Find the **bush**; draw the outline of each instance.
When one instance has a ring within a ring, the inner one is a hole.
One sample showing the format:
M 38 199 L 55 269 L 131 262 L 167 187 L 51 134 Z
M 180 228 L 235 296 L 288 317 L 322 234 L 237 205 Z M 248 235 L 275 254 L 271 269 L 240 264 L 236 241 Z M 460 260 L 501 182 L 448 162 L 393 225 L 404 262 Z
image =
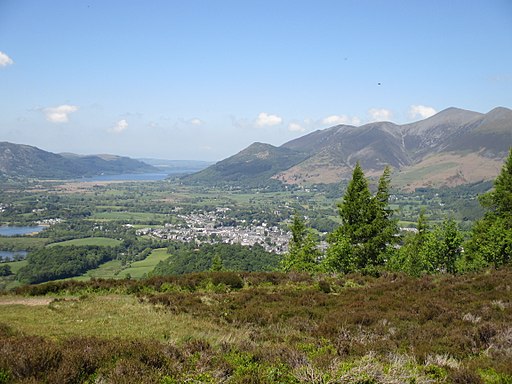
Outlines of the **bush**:
M 213 284 L 218 285 L 223 284 L 233 289 L 240 289 L 244 287 L 244 283 L 241 277 L 237 273 L 231 272 L 212 272 L 212 280 Z

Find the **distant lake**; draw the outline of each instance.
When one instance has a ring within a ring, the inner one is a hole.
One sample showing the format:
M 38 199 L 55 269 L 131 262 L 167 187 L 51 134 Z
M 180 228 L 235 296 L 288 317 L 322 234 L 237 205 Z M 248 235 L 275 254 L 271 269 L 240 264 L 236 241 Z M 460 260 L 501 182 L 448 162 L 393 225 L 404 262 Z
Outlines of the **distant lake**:
M 82 181 L 90 182 L 109 181 L 155 181 L 164 180 L 169 175 L 166 173 L 146 173 L 132 174 L 129 173 L 125 174 L 101 175 L 90 177 L 85 177 L 77 180 Z
M 25 258 L 28 253 L 27 251 L 0 251 L 0 258 L 9 260 L 13 260 L 16 255 L 22 256 L 22 258 Z
M 46 227 L 40 226 L 14 226 L 10 227 L 6 226 L 0 226 L 0 236 L 7 236 L 24 235 L 36 232 L 40 232 Z

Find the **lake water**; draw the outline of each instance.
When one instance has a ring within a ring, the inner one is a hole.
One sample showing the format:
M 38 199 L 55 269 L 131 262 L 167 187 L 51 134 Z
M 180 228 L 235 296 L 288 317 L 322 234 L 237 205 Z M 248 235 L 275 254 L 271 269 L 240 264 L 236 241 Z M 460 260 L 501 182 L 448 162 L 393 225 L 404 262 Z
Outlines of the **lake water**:
M 163 180 L 168 177 L 168 173 L 152 173 L 132 174 L 128 174 L 106 175 L 102 175 L 91 177 L 85 177 L 77 180 L 82 181 L 90 182 L 109 181 L 156 181 Z
M 26 235 L 31 233 L 40 232 L 46 227 L 40 226 L 11 226 L 13 227 L 5 226 L 0 226 L 0 236 L 5 236 Z
M 9 260 L 13 260 L 15 256 L 22 256 L 23 260 L 25 258 L 28 253 L 27 251 L 0 251 L 0 258 Z

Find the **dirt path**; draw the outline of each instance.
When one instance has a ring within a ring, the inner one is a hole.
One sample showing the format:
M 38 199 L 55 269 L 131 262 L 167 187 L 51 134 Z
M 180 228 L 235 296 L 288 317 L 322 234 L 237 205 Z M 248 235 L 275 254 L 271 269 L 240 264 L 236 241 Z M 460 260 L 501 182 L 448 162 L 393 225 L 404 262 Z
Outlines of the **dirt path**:
M 52 298 L 28 298 L 24 297 L 20 298 L 10 297 L 0 297 L 0 306 L 5 305 L 21 305 L 34 306 L 47 305 L 55 299 Z

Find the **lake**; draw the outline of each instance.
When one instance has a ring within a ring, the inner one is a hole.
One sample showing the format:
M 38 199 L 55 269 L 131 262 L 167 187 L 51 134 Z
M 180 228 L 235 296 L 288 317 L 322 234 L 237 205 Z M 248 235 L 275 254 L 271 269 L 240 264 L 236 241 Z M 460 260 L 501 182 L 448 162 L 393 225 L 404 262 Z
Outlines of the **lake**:
M 22 256 L 22 259 L 24 259 L 28 253 L 27 251 L 0 251 L 0 259 L 9 260 L 13 260 L 16 255 L 21 256 Z
M 125 174 L 101 175 L 90 177 L 86 177 L 76 180 L 89 182 L 110 181 L 156 181 L 163 180 L 168 177 L 168 173 L 152 173 L 132 174 L 129 173 Z
M 5 226 L 0 226 L 0 236 L 6 236 L 25 235 L 37 232 L 40 232 L 46 228 L 43 226 L 11 226 L 13 227 Z

